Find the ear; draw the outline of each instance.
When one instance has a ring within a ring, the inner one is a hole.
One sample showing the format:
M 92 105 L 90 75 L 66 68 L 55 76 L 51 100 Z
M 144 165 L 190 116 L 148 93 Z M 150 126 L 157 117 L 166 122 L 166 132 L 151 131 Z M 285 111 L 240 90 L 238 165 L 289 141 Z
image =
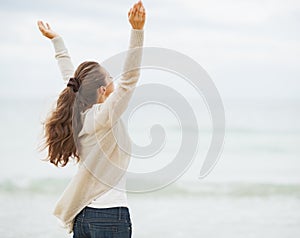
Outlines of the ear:
M 106 91 L 106 87 L 104 86 L 102 86 L 98 88 L 98 93 L 103 95 L 103 93 L 104 95 Z

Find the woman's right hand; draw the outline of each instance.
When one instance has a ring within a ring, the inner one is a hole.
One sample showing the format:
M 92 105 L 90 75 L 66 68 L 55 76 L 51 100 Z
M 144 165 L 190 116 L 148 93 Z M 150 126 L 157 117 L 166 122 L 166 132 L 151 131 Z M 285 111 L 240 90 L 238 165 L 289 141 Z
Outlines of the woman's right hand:
M 37 23 L 40 31 L 44 36 L 50 39 L 52 39 L 56 37 L 56 36 L 60 36 L 55 32 L 53 31 L 48 23 L 46 23 L 46 25 L 42 22 L 44 21 L 38 21 Z
M 131 9 L 130 9 L 128 13 L 128 17 L 129 21 L 132 26 L 133 30 L 134 29 L 140 30 L 143 29 L 145 22 L 146 15 L 144 6 L 143 5 L 141 1 L 142 0 L 139 0 L 136 4 L 135 3 Z

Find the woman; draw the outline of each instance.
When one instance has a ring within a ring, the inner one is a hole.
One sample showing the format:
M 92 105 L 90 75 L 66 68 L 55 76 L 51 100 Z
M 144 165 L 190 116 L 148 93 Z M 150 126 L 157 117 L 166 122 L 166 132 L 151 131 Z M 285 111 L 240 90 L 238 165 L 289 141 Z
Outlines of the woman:
M 88 61 L 81 63 L 75 71 L 69 55 L 62 38 L 50 28 L 49 24 L 38 21 L 38 26 L 43 35 L 51 40 L 54 46 L 56 58 L 61 72 L 67 86 L 60 94 L 56 106 L 44 123 L 45 133 L 45 144 L 44 148 L 48 148 L 47 160 L 57 166 L 65 166 L 71 158 L 78 162 L 78 169 L 76 174 L 72 179 L 56 204 L 54 214 L 75 238 L 94 237 L 131 237 L 132 227 L 125 189 L 126 178 L 124 174 L 128 166 L 130 155 L 130 140 L 124 125 L 120 117 L 126 108 L 140 75 L 139 67 L 141 62 L 144 36 L 145 10 L 140 0 L 128 11 L 128 18 L 131 25 L 130 48 L 126 56 L 123 73 L 117 87 L 115 89 L 112 78 L 107 70 L 97 62 Z M 121 188 L 120 192 L 117 188 Z

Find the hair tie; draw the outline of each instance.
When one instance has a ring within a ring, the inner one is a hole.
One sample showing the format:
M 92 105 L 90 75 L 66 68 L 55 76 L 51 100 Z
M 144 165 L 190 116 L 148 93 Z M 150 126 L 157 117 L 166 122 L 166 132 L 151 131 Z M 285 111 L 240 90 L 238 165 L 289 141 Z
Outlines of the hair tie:
M 81 84 L 81 83 L 79 79 L 75 77 L 71 77 L 68 82 L 67 86 L 72 88 L 75 93 L 78 91 Z

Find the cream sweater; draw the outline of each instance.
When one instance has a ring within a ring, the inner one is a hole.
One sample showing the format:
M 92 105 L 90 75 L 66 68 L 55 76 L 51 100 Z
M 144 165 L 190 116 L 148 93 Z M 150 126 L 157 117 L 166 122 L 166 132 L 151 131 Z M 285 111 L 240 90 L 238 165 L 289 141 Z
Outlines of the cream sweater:
M 123 73 L 115 90 L 103 103 L 95 104 L 89 109 L 82 113 L 83 124 L 83 128 L 79 134 L 79 141 L 82 145 L 82 149 L 79 154 L 81 159 L 77 172 L 71 180 L 56 204 L 53 213 L 59 220 L 70 234 L 73 230 L 74 217 L 86 206 L 91 203 L 94 199 L 103 194 L 116 185 L 128 167 L 131 153 L 131 145 L 129 136 L 121 118 L 122 113 L 126 110 L 128 104 L 140 75 L 140 71 L 139 67 L 141 63 L 144 37 L 144 30 L 139 30 L 131 29 L 130 44 L 129 49 L 124 64 Z M 55 57 L 65 82 L 68 82 L 69 78 L 73 76 L 74 72 L 74 68 L 69 55 L 62 38 L 59 36 L 52 39 L 55 51 Z

